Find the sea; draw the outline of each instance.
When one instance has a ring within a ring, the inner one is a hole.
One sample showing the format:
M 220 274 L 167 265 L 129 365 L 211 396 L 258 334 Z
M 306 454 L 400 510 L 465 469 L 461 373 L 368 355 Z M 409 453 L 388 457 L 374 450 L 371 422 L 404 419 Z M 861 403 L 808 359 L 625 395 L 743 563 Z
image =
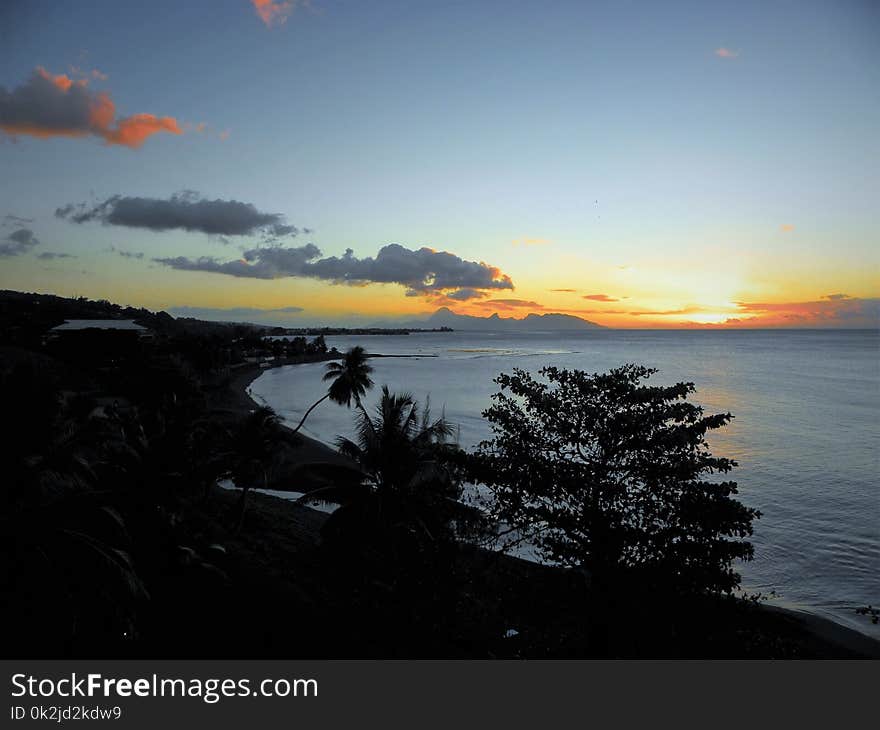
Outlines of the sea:
M 384 355 L 415 355 L 371 359 L 376 387 L 365 397 L 366 408 L 375 407 L 383 383 L 396 392 L 407 391 L 457 426 L 458 444 L 468 449 L 491 435 L 481 414 L 498 388 L 493 379 L 518 367 L 535 373 L 546 364 L 598 373 L 630 362 L 658 369 L 649 382 L 666 384 L 688 380 L 697 386 L 693 400 L 710 413 L 732 412 L 731 424 L 708 435 L 712 454 L 735 459 L 739 465 L 730 476 L 739 483 L 739 500 L 763 513 L 755 525 L 753 561 L 737 565 L 746 592 L 762 594 L 768 602 L 818 614 L 880 640 L 880 626 L 856 610 L 880 604 L 880 330 L 604 330 L 579 333 L 539 332 L 521 333 L 449 332 L 326 337 L 328 345 L 343 351 L 355 344 Z M 307 407 L 325 392 L 322 362 L 267 370 L 250 385 L 253 398 L 274 408 L 286 423 L 296 425 Z M 354 437 L 354 411 L 326 400 L 310 414 L 303 431 L 331 445 L 338 435 Z

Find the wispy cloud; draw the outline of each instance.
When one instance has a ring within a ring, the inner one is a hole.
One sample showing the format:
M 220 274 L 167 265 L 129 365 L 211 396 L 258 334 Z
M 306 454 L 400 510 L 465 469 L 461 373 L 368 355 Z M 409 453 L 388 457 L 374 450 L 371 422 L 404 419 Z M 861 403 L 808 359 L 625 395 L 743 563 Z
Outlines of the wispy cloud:
M 726 59 L 733 59 L 738 57 L 740 52 L 723 47 L 715 49 L 714 54 L 719 57 Z
M 42 252 L 37 258 L 44 260 L 69 259 L 76 258 L 76 256 L 69 254 L 65 253 L 51 252 Z
M 637 310 L 628 312 L 629 315 L 637 317 L 644 316 L 676 316 L 694 314 L 705 312 L 705 308 L 697 306 L 689 306 L 676 309 L 658 310 Z
M 92 79 L 98 81 L 106 81 L 109 79 L 109 75 L 95 68 L 90 70 L 72 65 L 69 68 L 70 75 L 79 79 Z
M 89 77 L 73 79 L 64 74 L 54 75 L 38 66 L 29 79 L 23 84 L 10 91 L 0 85 L 0 130 L 13 137 L 24 135 L 40 138 L 62 137 L 77 138 L 92 136 L 102 139 L 106 144 L 138 148 L 150 137 L 161 132 L 179 135 L 184 133 L 176 118 L 145 113 L 140 113 L 117 119 L 115 105 L 108 92 L 94 92 L 89 90 Z
M 26 218 L 10 214 L 6 214 L 3 219 L 2 226 L 5 227 L 11 226 L 16 227 L 22 227 L 34 222 L 34 219 L 30 218 Z
M 619 298 L 612 297 L 606 294 L 600 294 L 595 294 L 585 295 L 582 297 L 583 299 L 601 302 L 616 302 L 620 301 Z
M 557 289 L 553 289 L 547 290 L 551 292 L 564 293 L 575 293 L 579 290 L 576 289 L 566 288 L 561 288 Z
M 785 326 L 820 327 L 858 327 L 875 328 L 880 326 L 880 298 L 856 298 L 841 294 L 832 294 L 811 302 L 736 302 L 741 314 L 755 316 L 757 321 L 777 324 Z
M 507 311 L 523 309 L 537 310 L 542 311 L 545 309 L 544 305 L 534 301 L 517 299 L 491 299 L 477 302 L 472 305 L 486 309 Z
M 309 6 L 309 0 L 250 0 L 257 14 L 266 26 L 270 28 L 275 26 L 282 25 L 286 22 L 288 18 L 298 6 L 305 7 Z
M 791 232 L 795 230 L 795 225 L 791 224 L 783 224 L 781 225 L 780 226 L 780 231 L 784 233 L 789 232 Z
M 115 246 L 111 246 L 109 251 L 115 253 L 121 257 L 130 259 L 141 260 L 144 258 L 144 253 L 117 249 Z

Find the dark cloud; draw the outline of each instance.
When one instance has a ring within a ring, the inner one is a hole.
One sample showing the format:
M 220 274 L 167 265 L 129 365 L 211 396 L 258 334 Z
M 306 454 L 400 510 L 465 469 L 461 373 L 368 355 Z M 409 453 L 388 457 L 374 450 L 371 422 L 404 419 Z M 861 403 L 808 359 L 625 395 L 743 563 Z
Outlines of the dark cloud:
M 300 247 L 259 247 L 244 252 L 242 260 L 220 261 L 212 257 L 189 258 L 185 257 L 157 258 L 158 262 L 175 269 L 219 273 L 239 277 L 270 279 L 292 276 L 327 280 L 337 284 L 364 285 L 375 283 L 392 283 L 405 286 L 409 295 L 434 294 L 452 290 L 461 298 L 473 298 L 473 292 L 481 290 L 513 289 L 512 279 L 497 268 L 482 262 L 467 261 L 451 253 L 435 251 L 429 248 L 411 250 L 397 244 L 383 246 L 375 257 L 357 258 L 349 248 L 342 257 L 319 258 L 322 252 L 313 243 Z
M 77 257 L 66 253 L 48 252 L 44 252 L 39 254 L 38 258 L 42 260 L 66 259 L 75 258 Z
M 446 298 L 458 301 L 466 301 L 471 299 L 487 297 L 487 293 L 471 288 L 464 288 L 445 294 Z
M 91 132 L 92 120 L 93 96 L 84 84 L 71 84 L 65 89 L 48 74 L 37 69 L 25 83 L 8 92 L 5 87 L 0 87 L 0 128 L 10 134 L 33 134 L 39 136 L 83 136 Z
M 18 228 L 3 239 L 0 239 L 0 256 L 5 257 L 15 256 L 26 253 L 39 244 L 40 242 L 29 228 Z
M 225 236 L 235 236 L 261 234 L 267 240 L 296 235 L 300 232 L 295 226 L 286 224 L 282 214 L 261 212 L 253 204 L 232 200 L 210 200 L 203 198 L 196 191 L 181 191 L 166 199 L 115 195 L 95 204 L 69 204 L 56 210 L 54 215 L 78 224 L 95 221 L 105 224 L 158 231 L 181 230 Z
M 39 138 L 60 137 L 78 138 L 93 135 L 103 139 L 107 145 L 122 145 L 134 148 L 140 147 L 147 138 L 159 132 L 182 134 L 177 119 L 142 113 L 116 119 L 116 106 L 107 92 L 93 92 L 88 88 L 89 80 L 85 78 L 74 80 L 63 74 L 54 75 L 39 66 L 26 82 L 10 91 L 0 85 L 0 130 L 11 136 L 27 135 Z
M 357 258 L 349 248 L 342 257 L 328 257 L 306 265 L 303 270 L 303 275 L 345 283 L 395 283 L 405 286 L 410 292 L 423 293 L 465 289 L 514 289 L 511 279 L 497 268 L 481 262 L 467 261 L 453 254 L 424 247 L 417 250 L 408 249 L 398 244 L 390 244 L 381 248 L 375 257 Z
M 820 298 L 835 301 L 848 299 L 852 298 L 849 295 L 841 293 L 837 293 L 833 294 L 829 294 Z
M 574 293 L 578 291 L 575 289 L 563 288 L 559 288 L 561 289 L 554 289 L 548 290 L 552 292 L 569 293 Z

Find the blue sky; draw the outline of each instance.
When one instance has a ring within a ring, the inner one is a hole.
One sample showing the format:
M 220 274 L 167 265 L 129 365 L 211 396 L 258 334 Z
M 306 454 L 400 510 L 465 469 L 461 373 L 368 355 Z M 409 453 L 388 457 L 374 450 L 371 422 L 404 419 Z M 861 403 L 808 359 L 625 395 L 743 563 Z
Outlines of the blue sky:
M 880 178 L 879 10 L 872 2 L 778 2 L 313 2 L 293 8 L 285 23 L 266 27 L 247 0 L 136 3 L 116 2 L 46 3 L 38 1 L 6 3 L 0 15 L 0 83 L 8 92 L 25 83 L 38 65 L 55 75 L 96 68 L 109 77 L 88 87 L 108 90 L 120 116 L 143 112 L 172 117 L 185 127 L 184 135 L 154 134 L 136 150 L 90 138 L 14 136 L 0 139 L 2 214 L 28 218 L 43 248 L 76 256 L 47 267 L 33 255 L 3 258 L 2 286 L 131 299 L 148 306 L 303 306 L 305 318 L 343 319 L 353 314 L 429 312 L 442 298 L 409 297 L 394 283 L 352 287 L 293 276 L 265 282 L 170 269 L 150 259 L 175 256 L 233 258 L 252 241 L 223 245 L 207 234 L 70 223 L 52 215 L 57 206 L 124 195 L 165 199 L 179 190 L 196 190 L 207 198 L 244 201 L 315 231 L 307 236 L 327 256 L 373 256 L 387 243 L 449 251 L 467 261 L 486 262 L 510 275 L 517 288 L 505 294 L 559 312 L 570 305 L 548 289 L 606 292 L 644 310 L 712 309 L 740 302 L 808 302 L 838 291 L 862 300 L 878 297 L 876 215 Z M 140 261 L 107 254 L 109 246 L 146 255 Z M 623 267 L 644 272 L 633 284 L 616 278 Z M 726 302 L 708 300 L 716 276 Z

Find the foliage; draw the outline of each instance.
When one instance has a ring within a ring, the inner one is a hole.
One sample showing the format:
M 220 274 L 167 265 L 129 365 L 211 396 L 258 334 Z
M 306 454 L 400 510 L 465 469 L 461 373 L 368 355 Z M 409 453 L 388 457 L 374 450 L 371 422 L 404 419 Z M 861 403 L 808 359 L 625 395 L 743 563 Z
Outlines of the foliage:
M 255 486 L 268 487 L 270 473 L 276 465 L 279 445 L 283 438 L 280 420 L 275 412 L 266 405 L 253 411 L 240 422 L 234 436 L 232 477 L 241 490 L 237 532 L 241 529 L 244 521 L 248 491 Z
M 421 487 L 448 492 L 451 488 L 447 475 L 437 461 L 437 454 L 446 444 L 454 429 L 443 417 L 432 420 L 429 403 L 420 413 L 419 406 L 411 393 L 391 394 L 387 385 L 382 387 L 382 396 L 376 408 L 375 419 L 362 407 L 356 417 L 357 429 L 357 442 L 341 437 L 336 441 L 340 452 L 356 460 L 368 475 L 376 490 L 381 492 L 414 493 Z
M 522 538 L 532 541 L 546 560 L 587 569 L 595 586 L 607 586 L 627 576 L 630 583 L 682 592 L 731 592 L 740 582 L 731 562 L 750 559 L 754 550 L 746 540 L 759 513 L 735 500 L 736 482 L 706 478 L 731 471 L 736 462 L 711 455 L 705 440 L 706 433 L 730 422 L 731 414 L 704 415 L 702 408 L 685 400 L 695 390 L 692 382 L 658 387 L 641 383 L 657 371 L 632 364 L 599 375 L 546 366 L 537 379 L 519 368 L 494 380 L 502 388 L 483 415 L 490 421 L 494 438 L 482 443 L 468 462 L 471 479 L 488 486 L 493 494 L 492 516 Z
M 362 505 L 367 501 L 395 506 L 393 510 L 385 509 L 385 515 L 409 512 L 412 519 L 429 532 L 427 522 L 439 525 L 451 516 L 461 492 L 460 484 L 444 463 L 444 454 L 455 447 L 446 442 L 454 429 L 443 417 L 432 419 L 429 404 L 422 409 L 410 393 L 392 394 L 385 385 L 373 416 L 361 405 L 356 417 L 357 441 L 341 437 L 336 440 L 339 451 L 359 464 L 363 474 L 362 483 L 355 485 L 336 485 L 311 492 L 302 499 L 319 499 L 345 505 L 336 514 L 336 519 L 354 504 Z
M 443 417 L 432 418 L 429 404 L 422 409 L 410 393 L 392 394 L 385 385 L 373 416 L 361 405 L 357 414 L 357 439 L 338 438 L 339 451 L 358 463 L 364 474 L 360 484 L 327 486 L 304 495 L 303 501 L 325 500 L 342 505 L 327 520 L 322 531 L 325 552 L 333 564 L 332 574 L 337 588 L 346 592 L 345 603 L 357 602 L 362 615 L 372 615 L 377 625 L 388 627 L 387 641 L 398 642 L 411 631 L 423 638 L 435 636 L 438 628 L 454 613 L 450 603 L 456 594 L 455 557 L 460 526 L 474 515 L 460 504 L 461 484 L 444 464 L 447 453 L 458 448 L 446 441 L 454 429 Z

